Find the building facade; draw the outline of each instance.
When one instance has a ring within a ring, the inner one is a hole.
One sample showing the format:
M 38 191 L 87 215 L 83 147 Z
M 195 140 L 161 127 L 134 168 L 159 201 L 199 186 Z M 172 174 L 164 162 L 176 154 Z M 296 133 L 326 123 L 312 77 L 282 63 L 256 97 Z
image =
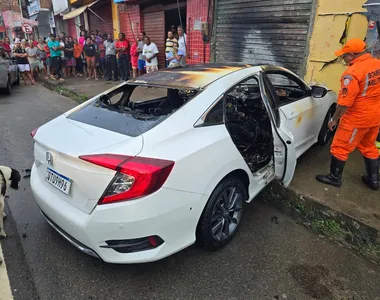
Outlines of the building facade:
M 144 31 L 158 47 L 160 52 L 159 57 L 159 66 L 165 66 L 165 43 L 168 31 L 172 25 L 177 26 L 182 25 L 185 30 L 187 37 L 186 45 L 188 58 L 188 63 L 192 64 L 210 62 L 210 43 L 212 19 L 212 0 L 198 0 L 176 1 L 164 0 L 162 1 L 132 1 L 128 1 L 118 4 L 120 24 L 120 31 L 126 34 L 129 40 L 135 39 L 140 32 Z
M 50 14 L 49 23 L 50 29 L 57 33 L 64 32 L 74 37 L 79 37 L 81 27 L 90 32 L 96 29 L 103 33 L 111 33 L 117 39 L 119 32 L 124 32 L 131 43 L 143 30 L 156 43 L 160 52 L 159 59 L 160 69 L 165 65 L 165 41 L 168 29 L 172 26 L 183 25 L 187 35 L 187 61 L 191 64 L 210 62 L 235 62 L 251 64 L 273 64 L 286 67 L 301 75 L 309 82 L 324 84 L 337 91 L 339 87 L 339 77 L 345 67 L 332 54 L 348 39 L 358 37 L 364 40 L 368 30 L 373 30 L 373 24 L 368 29 L 368 21 L 362 6 L 366 0 L 341 0 L 337 1 L 325 0 L 214 0 L 103 0 L 30 0 L 28 8 L 31 18 L 38 11 L 36 19 L 39 23 L 38 30 L 46 34 L 48 29 L 47 18 L 43 17 L 44 11 L 52 8 L 54 19 Z M 18 0 L 4 0 L 16 8 Z M 33 11 L 33 7 L 39 7 L 34 3 L 39 3 L 40 8 Z M 49 9 L 48 1 L 53 1 Z

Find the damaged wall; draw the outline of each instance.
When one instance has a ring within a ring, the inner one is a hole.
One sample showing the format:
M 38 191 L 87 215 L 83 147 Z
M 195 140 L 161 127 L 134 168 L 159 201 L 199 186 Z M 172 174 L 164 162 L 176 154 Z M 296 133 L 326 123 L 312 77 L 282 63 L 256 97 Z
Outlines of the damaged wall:
M 333 90 L 338 92 L 340 87 L 340 78 L 346 67 L 343 63 L 337 60 L 334 54 L 335 51 L 341 48 L 346 41 L 353 38 L 360 38 L 364 40 L 366 36 L 368 25 L 367 17 L 362 13 L 366 11 L 361 7 L 367 0 L 341 0 L 337 1 L 325 0 L 317 0 L 317 5 L 313 31 L 310 42 L 310 47 L 305 80 L 310 83 L 316 83 L 326 85 Z

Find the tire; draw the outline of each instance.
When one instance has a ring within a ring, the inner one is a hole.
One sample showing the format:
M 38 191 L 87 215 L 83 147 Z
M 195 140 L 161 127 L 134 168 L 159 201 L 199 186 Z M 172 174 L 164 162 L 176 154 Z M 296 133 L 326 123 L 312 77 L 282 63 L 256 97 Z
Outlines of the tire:
M 238 229 L 242 219 L 244 202 L 247 198 L 247 190 L 242 181 L 242 180 L 237 177 L 229 177 L 220 182 L 211 195 L 205 207 L 198 224 L 197 233 L 197 242 L 208 250 L 216 250 L 225 246 L 232 240 Z M 231 209 L 225 209 L 226 206 Z
M 330 107 L 324 120 L 322 127 L 318 136 L 318 144 L 322 146 L 324 146 L 328 144 L 332 139 L 334 135 L 336 130 L 335 129 L 332 133 L 328 128 L 328 125 L 329 121 L 332 117 L 334 114 L 336 109 L 335 105 Z
M 11 80 L 9 76 L 8 78 L 7 85 L 5 89 L 4 88 L 4 93 L 7 95 L 11 95 L 12 91 L 12 89 Z
M 20 73 L 18 72 L 16 81 L 15 82 L 16 85 L 19 86 L 20 86 Z

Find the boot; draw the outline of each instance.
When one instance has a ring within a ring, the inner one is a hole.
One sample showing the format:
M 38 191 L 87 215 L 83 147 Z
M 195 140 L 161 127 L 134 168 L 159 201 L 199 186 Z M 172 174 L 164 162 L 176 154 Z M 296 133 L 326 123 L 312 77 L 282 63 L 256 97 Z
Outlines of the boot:
M 371 159 L 364 157 L 367 175 L 362 176 L 362 181 L 369 187 L 374 190 L 379 190 L 379 159 Z
M 324 184 L 333 185 L 331 186 L 337 187 L 341 187 L 342 183 L 342 175 L 345 164 L 345 161 L 342 161 L 333 156 L 332 155 L 330 169 L 330 174 L 328 175 L 318 175 L 316 176 L 316 180 Z

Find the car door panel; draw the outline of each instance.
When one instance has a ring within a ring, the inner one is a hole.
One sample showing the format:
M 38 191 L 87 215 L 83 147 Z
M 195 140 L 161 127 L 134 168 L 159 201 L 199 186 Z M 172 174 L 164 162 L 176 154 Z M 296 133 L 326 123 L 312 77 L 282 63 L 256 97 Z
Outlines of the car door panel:
M 1 57 L 0 58 L 0 88 L 2 88 L 6 87 L 8 78 L 8 70 L 6 62 L 6 60 Z
M 297 157 L 295 148 L 294 139 L 292 132 L 288 130 L 284 117 L 278 116 L 275 110 L 279 107 L 275 107 L 276 99 L 272 99 L 276 95 L 271 92 L 268 80 L 265 78 L 265 74 L 261 74 L 259 82 L 260 82 L 261 94 L 272 121 L 272 130 L 274 142 L 275 179 L 278 179 L 284 186 L 288 186 L 293 178 L 295 171 L 297 161 Z M 281 120 L 277 120 L 278 117 Z
M 319 132 L 315 129 L 320 127 L 319 121 L 320 119 L 319 115 L 321 111 L 323 111 L 322 103 L 319 99 L 315 99 L 309 96 L 299 100 L 280 107 L 282 122 L 285 122 L 289 131 L 293 133 L 297 158 L 301 155 L 314 144 L 315 139 Z
M 321 115 L 324 111 L 323 106 L 323 100 L 314 98 L 311 94 L 311 89 L 296 75 L 282 68 L 269 70 L 267 73 L 271 78 L 271 83 L 273 87 L 279 95 L 278 99 L 278 103 L 281 113 L 281 122 L 286 124 L 288 130 L 293 134 L 296 153 L 298 158 L 301 155 L 314 144 L 319 132 Z

